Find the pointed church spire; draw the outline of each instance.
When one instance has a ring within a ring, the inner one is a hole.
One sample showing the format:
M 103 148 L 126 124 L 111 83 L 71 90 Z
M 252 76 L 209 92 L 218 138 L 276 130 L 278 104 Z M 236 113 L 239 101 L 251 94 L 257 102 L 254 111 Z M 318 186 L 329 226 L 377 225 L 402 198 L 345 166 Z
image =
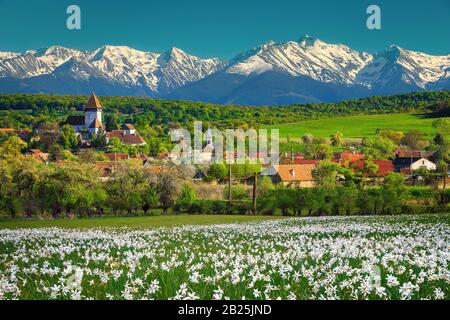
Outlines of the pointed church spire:
M 93 92 L 92 94 L 89 99 L 89 100 L 85 106 L 85 110 L 93 110 L 102 109 L 101 103 L 100 102 L 96 95 Z
M 208 129 L 206 133 L 206 144 L 208 145 L 213 144 L 213 136 L 211 128 L 208 128 Z

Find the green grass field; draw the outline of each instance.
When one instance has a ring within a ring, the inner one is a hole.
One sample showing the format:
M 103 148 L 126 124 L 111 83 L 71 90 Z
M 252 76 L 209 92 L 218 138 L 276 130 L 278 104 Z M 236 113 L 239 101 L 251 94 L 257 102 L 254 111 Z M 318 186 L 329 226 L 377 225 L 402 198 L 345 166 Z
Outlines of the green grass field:
M 266 126 L 267 129 L 280 129 L 280 138 L 286 138 L 289 133 L 292 139 L 299 139 L 303 134 L 308 133 L 321 137 L 328 137 L 338 131 L 342 132 L 345 138 L 360 138 L 374 136 L 377 129 L 387 129 L 405 132 L 414 129 L 420 130 L 429 136 L 433 135 L 436 131 L 432 126 L 433 118 L 425 118 L 417 114 L 384 114 L 380 115 L 365 115 L 302 121 L 303 122 L 288 123 Z
M 0 229 L 36 228 L 54 227 L 65 228 L 94 228 L 105 227 L 118 228 L 122 227 L 137 228 L 143 228 L 166 227 L 184 225 L 204 225 L 215 224 L 238 223 L 261 220 L 279 219 L 283 217 L 259 216 L 244 216 L 222 215 L 171 215 L 169 216 L 128 217 L 112 217 L 76 219 L 41 220 L 9 219 L 8 218 L 0 219 Z

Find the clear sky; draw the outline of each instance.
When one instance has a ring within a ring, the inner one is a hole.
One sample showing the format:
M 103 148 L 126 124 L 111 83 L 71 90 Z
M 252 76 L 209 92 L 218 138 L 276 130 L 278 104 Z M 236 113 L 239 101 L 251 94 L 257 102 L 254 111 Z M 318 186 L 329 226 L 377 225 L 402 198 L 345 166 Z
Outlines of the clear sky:
M 91 50 L 106 44 L 131 46 L 137 49 L 155 52 L 163 52 L 174 46 L 201 57 L 216 57 L 227 59 L 269 40 L 278 41 L 297 40 L 305 34 L 330 42 L 343 43 L 355 49 L 373 53 L 383 50 L 392 43 L 408 49 L 434 54 L 450 54 L 450 0 L 409 1 L 405 0 L 274 0 L 270 1 L 260 0 L 129 0 L 123 1 L 109 0 L 0 0 L 0 51 L 19 51 L 42 48 L 52 45 L 61 45 L 74 48 Z M 69 4 L 80 5 L 82 16 L 82 31 L 69 31 L 66 27 L 66 10 Z M 366 26 L 366 9 L 371 4 L 380 5 L 382 12 L 382 30 L 368 30 Z

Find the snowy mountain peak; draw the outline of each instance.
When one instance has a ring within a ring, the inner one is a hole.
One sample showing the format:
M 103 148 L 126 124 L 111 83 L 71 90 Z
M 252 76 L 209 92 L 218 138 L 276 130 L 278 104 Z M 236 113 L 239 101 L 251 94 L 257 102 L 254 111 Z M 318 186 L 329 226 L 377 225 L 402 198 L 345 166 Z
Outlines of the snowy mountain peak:
M 312 37 L 308 35 L 305 35 L 301 37 L 298 42 L 299 42 L 300 45 L 304 47 L 313 46 L 318 39 Z
M 19 53 L 9 52 L 0 52 L 0 92 L 89 93 L 93 91 L 105 95 L 134 95 L 158 97 L 169 97 L 227 103 L 266 104 L 330 101 L 376 94 L 394 94 L 426 89 L 450 89 L 450 55 L 434 56 L 409 50 L 393 45 L 375 55 L 354 50 L 346 45 L 329 43 L 306 35 L 297 41 L 279 42 L 269 41 L 240 54 L 227 63 L 216 58 L 204 59 L 191 55 L 176 47 L 162 53 L 155 53 L 139 50 L 126 46 L 106 45 L 90 52 L 56 46 Z
M 272 70 L 288 74 L 292 76 L 306 76 L 322 82 L 333 82 L 351 84 L 354 80 L 357 74 L 368 62 L 372 60 L 372 56 L 366 53 L 360 53 L 342 45 L 329 44 L 308 36 L 303 36 L 298 43 L 293 41 L 282 43 L 276 43 L 266 44 L 248 51 L 232 60 L 227 70 L 231 74 L 241 74 L 246 76 L 258 74 Z

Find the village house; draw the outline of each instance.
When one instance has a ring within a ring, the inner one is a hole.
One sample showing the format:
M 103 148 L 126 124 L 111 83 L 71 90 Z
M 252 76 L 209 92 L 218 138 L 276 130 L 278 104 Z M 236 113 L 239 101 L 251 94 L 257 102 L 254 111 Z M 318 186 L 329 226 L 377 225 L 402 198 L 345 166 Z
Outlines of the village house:
M 267 176 L 271 179 L 274 184 L 282 184 L 286 186 L 299 187 L 306 188 L 310 188 L 314 187 L 315 183 L 312 173 L 316 166 L 315 164 L 283 164 L 279 165 L 274 165 L 267 168 L 261 171 L 260 176 Z
M 435 171 L 437 168 L 436 164 L 432 162 L 427 159 L 423 158 L 420 159 L 411 164 L 410 168 L 411 172 L 414 172 L 415 170 L 424 169 L 430 171 Z
M 377 172 L 371 177 L 374 178 L 383 178 L 389 173 L 395 172 L 394 171 L 394 164 L 392 160 L 373 160 L 372 162 L 378 167 Z M 364 167 L 365 161 L 363 160 L 359 160 L 357 161 L 351 162 L 351 166 L 354 168 L 361 169 Z
M 126 125 L 123 125 L 121 130 L 114 130 L 110 132 L 107 132 L 106 135 L 107 139 L 109 140 L 113 138 L 117 138 L 124 144 L 137 146 L 146 144 L 146 142 L 140 135 L 133 126 L 129 124 L 124 124 Z

